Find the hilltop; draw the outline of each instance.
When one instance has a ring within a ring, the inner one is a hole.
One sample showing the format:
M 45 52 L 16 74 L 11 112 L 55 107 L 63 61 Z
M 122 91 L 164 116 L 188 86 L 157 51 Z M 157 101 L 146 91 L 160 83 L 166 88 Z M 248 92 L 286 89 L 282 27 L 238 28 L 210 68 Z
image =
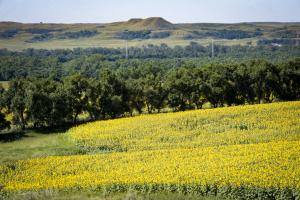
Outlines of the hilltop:
M 129 20 L 125 22 L 117 23 L 117 25 L 126 26 L 128 30 L 129 29 L 136 29 L 149 30 L 168 29 L 172 29 L 176 27 L 171 23 L 163 18 L 159 17 L 151 17 L 145 19 L 135 18 L 129 19 Z
M 174 28 L 174 25 L 168 21 L 160 17 L 150 17 L 152 18 L 148 18 L 141 20 L 139 20 L 137 24 L 136 22 L 136 25 L 144 28 L 155 29 L 170 29 Z

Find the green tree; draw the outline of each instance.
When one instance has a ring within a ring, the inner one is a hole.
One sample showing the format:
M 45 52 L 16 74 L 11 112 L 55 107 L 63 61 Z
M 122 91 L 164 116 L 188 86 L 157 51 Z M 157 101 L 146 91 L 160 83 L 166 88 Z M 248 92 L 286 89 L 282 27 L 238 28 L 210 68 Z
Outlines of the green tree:
M 49 126 L 51 123 L 51 116 L 52 108 L 53 104 L 52 103 L 51 94 L 56 92 L 56 86 L 53 81 L 52 81 L 45 79 L 29 79 L 28 82 L 26 98 L 27 98 L 26 105 L 28 116 L 28 120 L 33 123 L 34 127 Z
M 192 92 L 194 91 L 195 87 L 194 81 L 193 72 L 192 70 L 184 67 L 171 71 L 167 78 L 168 98 L 169 105 L 176 110 L 181 110 L 183 111 L 187 109 L 187 105 L 191 106 L 192 100 Z
M 26 103 L 27 99 L 26 92 L 26 88 L 27 84 L 26 80 L 22 79 L 20 79 L 16 80 L 10 81 L 9 86 L 9 90 L 5 92 L 4 97 L 4 105 L 7 107 L 8 111 L 12 112 L 13 116 L 13 123 L 21 127 L 22 130 L 24 130 L 26 126 L 27 122 L 26 113 Z
M 89 85 L 86 92 L 88 99 L 88 101 L 87 110 L 92 120 L 102 119 L 103 108 L 103 104 L 102 99 L 103 101 L 102 91 L 102 87 L 100 81 L 94 79 L 90 79 L 89 81 Z
M 5 115 L 4 113 L 0 112 L 0 131 L 7 128 L 10 128 L 10 122 L 6 120 Z
M 4 108 L 5 109 L 3 100 L 3 96 L 5 91 L 1 84 L 0 85 L 0 131 L 7 128 L 10 128 L 10 122 L 6 120 L 5 115 L 5 113 L 3 113 Z
M 77 74 L 65 78 L 64 83 L 64 91 L 66 95 L 67 99 L 67 103 L 70 107 L 71 111 L 71 114 L 70 119 L 71 117 L 73 123 L 76 124 L 77 120 L 79 114 L 85 111 L 87 111 L 88 103 L 87 89 L 89 85 L 88 80 L 82 76 L 78 74 Z
M 261 103 L 263 101 L 269 103 L 273 101 L 277 95 L 278 92 L 280 87 L 279 79 L 279 71 L 276 66 L 271 63 L 267 62 L 263 60 L 260 60 L 255 62 L 251 63 L 252 73 L 251 75 L 253 80 L 253 84 L 252 86 L 256 94 L 257 99 L 257 103 Z
M 300 99 L 300 59 L 295 59 L 288 62 L 284 63 L 280 65 L 280 75 L 279 73 L 280 79 L 280 88 L 278 92 L 279 98 L 283 100 L 295 100 Z
M 102 70 L 100 75 L 101 87 L 101 99 L 100 99 L 102 110 L 102 115 L 104 119 L 107 115 L 113 118 L 117 117 L 125 113 L 130 111 L 129 100 L 130 94 L 124 82 L 119 79 L 112 71 L 106 68 Z
M 225 102 L 224 99 L 224 92 L 223 88 L 225 83 L 224 84 L 224 80 L 221 74 L 216 72 L 217 71 L 213 71 L 212 68 L 209 68 L 204 71 L 205 75 L 205 88 L 204 86 L 205 95 L 208 101 L 210 102 L 211 106 L 215 108 L 219 106 L 223 106 Z
M 144 96 L 143 83 L 141 79 L 130 79 L 126 81 L 126 87 L 128 88 L 129 92 L 129 104 L 131 116 L 134 109 L 135 110 L 140 114 L 143 112 L 143 107 L 144 109 L 145 103 Z

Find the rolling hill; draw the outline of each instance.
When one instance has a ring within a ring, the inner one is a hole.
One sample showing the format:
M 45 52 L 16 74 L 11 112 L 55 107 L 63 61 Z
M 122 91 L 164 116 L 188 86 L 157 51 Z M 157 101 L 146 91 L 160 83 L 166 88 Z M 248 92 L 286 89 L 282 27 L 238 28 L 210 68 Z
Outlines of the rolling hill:
M 0 22 L 0 48 L 6 48 L 10 50 L 20 50 L 28 48 L 47 49 L 68 48 L 72 49 L 78 47 L 84 48 L 93 47 L 109 47 L 113 48 L 125 46 L 125 39 L 129 40 L 128 46 L 140 46 L 150 44 L 154 44 L 158 45 L 164 43 L 172 47 L 178 45 L 183 46 L 187 45 L 192 41 L 197 42 L 203 45 L 209 45 L 213 38 L 217 44 L 234 45 L 238 44 L 245 45 L 256 45 L 257 41 L 263 39 L 275 39 L 273 38 L 286 39 L 295 38 L 300 35 L 300 23 L 280 23 L 272 22 L 224 24 L 216 23 L 196 23 L 174 24 L 160 17 L 152 17 L 144 19 L 134 18 L 124 22 L 102 23 L 56 24 L 44 23 L 26 24 L 14 22 Z
M 129 21 L 124 22 L 120 22 L 109 24 L 108 23 L 108 27 L 111 26 L 112 26 L 123 29 L 122 28 L 124 27 L 125 29 L 132 30 L 152 30 L 169 29 L 173 29 L 176 27 L 172 23 L 160 17 L 151 17 L 146 19 L 134 18 L 127 20 Z

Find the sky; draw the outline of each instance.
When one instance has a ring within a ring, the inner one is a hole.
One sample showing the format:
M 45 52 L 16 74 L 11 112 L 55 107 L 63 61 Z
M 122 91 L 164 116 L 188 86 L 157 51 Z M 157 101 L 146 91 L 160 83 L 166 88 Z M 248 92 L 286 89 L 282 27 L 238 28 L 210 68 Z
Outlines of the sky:
M 48 23 L 103 23 L 119 21 L 125 21 L 132 18 L 162 17 L 174 23 L 216 22 L 226 23 L 243 22 L 300 22 L 300 0 L 0 0 L 0 21 L 13 21 L 27 23 L 37 23 L 41 22 Z

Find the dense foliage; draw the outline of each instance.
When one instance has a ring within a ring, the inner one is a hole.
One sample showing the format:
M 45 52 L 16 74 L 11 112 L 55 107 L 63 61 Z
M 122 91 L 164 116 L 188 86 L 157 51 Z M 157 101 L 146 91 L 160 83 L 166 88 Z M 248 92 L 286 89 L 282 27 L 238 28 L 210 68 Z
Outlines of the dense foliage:
M 80 113 L 88 113 L 90 119 L 105 119 L 131 115 L 135 112 L 141 113 L 147 111 L 148 113 L 159 112 L 164 109 L 171 109 L 175 111 L 181 111 L 189 109 L 200 109 L 207 101 L 213 107 L 249 104 L 264 102 L 268 103 L 280 100 L 288 101 L 300 99 L 300 60 L 296 59 L 279 64 L 274 64 L 261 60 L 243 63 L 211 64 L 199 67 L 190 62 L 164 61 L 169 65 L 159 62 L 151 61 L 145 62 L 135 61 L 117 63 L 119 66 L 114 68 L 105 66 L 101 61 L 102 57 L 95 56 L 90 64 L 89 59 L 83 60 L 83 72 L 80 76 L 81 68 L 76 67 L 73 75 L 60 79 L 57 74 L 53 74 L 49 71 L 50 78 L 32 78 L 11 80 L 8 91 L 2 92 L 2 105 L 8 112 L 13 113 L 14 123 L 24 129 L 26 125 L 41 126 L 55 126 L 71 122 L 76 123 Z M 99 61 L 94 63 L 94 59 Z
M 127 67 L 136 66 L 141 67 L 153 62 L 157 65 L 167 68 L 182 65 L 190 65 L 199 67 L 208 64 L 235 62 L 242 62 L 249 63 L 251 60 L 259 58 L 268 60 L 274 63 L 300 56 L 300 46 L 282 45 L 281 47 L 269 45 L 251 46 L 230 46 L 214 45 L 214 56 L 212 59 L 211 50 L 211 46 L 202 46 L 192 41 L 188 46 L 183 47 L 177 46 L 172 48 L 164 44 L 158 46 L 154 45 L 150 45 L 139 48 L 137 47 L 129 47 L 128 52 L 129 59 L 125 60 L 125 49 L 95 48 L 90 48 L 86 49 L 76 48 L 74 50 L 66 49 L 48 50 L 40 49 L 29 49 L 19 52 L 12 52 L 4 49 L 0 50 L 0 80 L 10 80 L 14 78 L 37 77 L 54 77 L 61 80 L 64 76 L 71 75 L 75 72 L 79 72 L 88 77 L 99 78 L 99 70 L 104 66 L 113 69 L 121 67 Z M 38 34 L 36 39 L 48 39 L 41 37 Z
M 286 45 L 283 43 L 282 47 L 277 47 L 269 44 L 265 45 L 252 46 L 251 44 L 246 46 L 237 45 L 231 46 L 227 46 L 215 44 L 214 47 L 214 59 L 222 59 L 229 58 L 237 60 L 253 59 L 255 58 L 266 59 L 274 61 L 300 56 L 300 46 Z M 153 58 L 157 59 L 170 58 L 199 58 L 206 59 L 211 58 L 212 46 L 202 46 L 195 42 L 191 42 L 188 46 L 175 46 L 173 49 L 165 44 L 157 45 L 149 45 L 141 47 L 132 47 L 128 48 L 129 58 L 138 58 L 142 59 Z M 88 48 L 84 49 L 80 48 L 76 48 L 72 50 L 68 49 L 57 49 L 53 50 L 39 49 L 28 49 L 17 52 L 9 51 L 5 49 L 0 49 L 0 56 L 14 56 L 12 57 L 20 56 L 44 58 L 47 57 L 57 57 L 62 63 L 79 57 L 88 56 L 95 54 L 100 54 L 105 55 L 108 60 L 115 60 L 125 58 L 125 49 L 117 48 L 100 48 Z

